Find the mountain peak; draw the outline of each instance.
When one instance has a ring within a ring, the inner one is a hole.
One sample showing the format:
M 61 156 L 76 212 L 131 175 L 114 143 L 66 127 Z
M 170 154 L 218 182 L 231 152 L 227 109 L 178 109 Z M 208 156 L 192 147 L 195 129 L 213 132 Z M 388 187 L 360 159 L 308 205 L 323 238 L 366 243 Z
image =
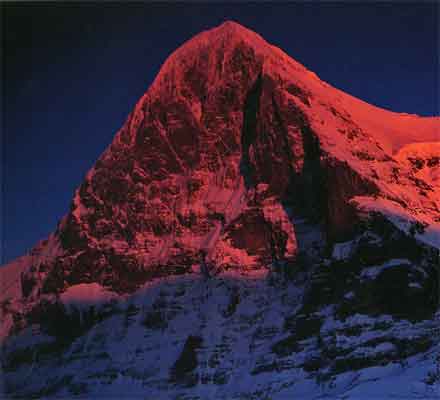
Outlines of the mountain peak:
M 255 42 L 262 42 L 267 45 L 269 45 L 259 34 L 248 28 L 234 21 L 228 20 L 218 26 L 205 32 L 205 33 L 210 34 L 233 36 L 251 41 L 252 40 Z
M 163 90 L 178 89 L 185 76 L 197 80 L 207 80 L 213 85 L 226 78 L 224 67 L 231 63 L 237 71 L 249 73 L 255 78 L 254 74 L 264 72 L 273 75 L 284 75 L 289 74 L 296 80 L 306 80 L 310 78 L 316 80 L 316 75 L 311 72 L 280 49 L 272 45 L 257 33 L 233 21 L 228 20 L 213 28 L 200 33 L 185 42 L 168 57 L 159 72 L 150 90 L 150 94 L 157 93 L 162 96 Z M 199 73 L 205 78 L 196 77 Z
M 222 23 L 213 29 L 221 30 L 225 31 L 234 32 L 234 33 L 242 31 L 250 31 L 249 29 L 238 23 L 232 20 L 227 20 Z M 253 32 L 256 36 L 257 34 Z

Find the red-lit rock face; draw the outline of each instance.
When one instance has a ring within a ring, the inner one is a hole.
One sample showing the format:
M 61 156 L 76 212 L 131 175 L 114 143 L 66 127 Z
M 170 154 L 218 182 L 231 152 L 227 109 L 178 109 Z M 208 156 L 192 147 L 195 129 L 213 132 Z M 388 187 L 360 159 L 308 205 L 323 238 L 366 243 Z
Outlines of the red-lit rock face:
M 219 27 L 200 34 L 177 50 L 166 62 L 149 90 L 140 100 L 109 148 L 103 154 L 76 193 L 69 213 L 60 224 L 55 235 L 61 244 L 62 252 L 45 263 L 39 285 L 31 285 L 39 280 L 27 276 L 25 295 L 29 296 L 40 287 L 43 292 L 61 291 L 67 285 L 84 282 L 98 282 L 122 291 L 129 291 L 153 276 L 187 272 L 200 261 L 200 250 L 206 251 L 209 264 L 214 272 L 229 268 L 264 268 L 281 260 L 293 269 L 298 246 L 291 211 L 322 225 L 329 241 L 346 238 L 355 226 L 356 208 L 350 200 L 357 196 L 381 196 L 412 210 L 416 209 L 427 220 L 439 212 L 439 198 L 425 177 L 420 177 L 405 163 L 393 158 L 392 151 L 415 139 L 407 130 L 421 129 L 417 141 L 433 140 L 437 134 L 438 119 L 395 114 L 366 104 L 320 81 L 315 75 L 252 32 L 234 23 L 225 23 Z

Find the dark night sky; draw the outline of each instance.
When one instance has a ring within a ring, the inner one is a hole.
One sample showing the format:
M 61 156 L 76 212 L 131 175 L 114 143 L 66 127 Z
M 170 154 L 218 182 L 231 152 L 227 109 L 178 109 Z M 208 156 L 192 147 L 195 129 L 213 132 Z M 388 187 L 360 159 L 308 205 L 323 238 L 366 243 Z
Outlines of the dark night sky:
M 19 3 L 2 5 L 3 139 L 2 171 L 3 175 L 3 262 L 22 254 L 54 230 L 59 219 L 67 212 L 73 192 L 120 127 L 140 96 L 144 93 L 168 55 L 181 44 L 200 31 L 215 26 L 228 19 L 234 20 L 257 32 L 333 85 L 370 103 L 396 111 L 429 115 L 438 114 L 439 105 L 438 42 L 438 3 L 388 3 L 255 4 L 147 4 L 71 4 L 53 3 L 36 5 Z

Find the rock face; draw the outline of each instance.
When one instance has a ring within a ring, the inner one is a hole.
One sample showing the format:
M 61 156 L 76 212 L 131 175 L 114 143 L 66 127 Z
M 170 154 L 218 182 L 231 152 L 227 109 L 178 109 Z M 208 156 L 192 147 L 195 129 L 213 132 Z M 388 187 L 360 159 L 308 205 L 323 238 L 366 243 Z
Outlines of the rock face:
M 178 49 L 166 62 L 152 86 L 138 103 L 111 145 L 100 158 L 76 193 L 69 213 L 59 225 L 56 234 L 63 249 L 62 255 L 46 262 L 40 278 L 24 277 L 24 295 L 62 291 L 69 285 L 85 282 L 98 282 L 120 291 L 132 290 L 153 276 L 187 272 L 199 259 L 199 250 L 207 250 L 209 263 L 216 270 L 232 267 L 265 267 L 274 259 L 291 263 L 296 255 L 295 223 L 288 214 L 291 208 L 323 225 L 329 240 L 338 240 L 351 234 L 355 212 L 347 203 L 354 196 L 380 195 L 382 182 L 399 180 L 400 187 L 414 186 L 407 175 L 399 174 L 396 162 L 350 113 L 346 105 L 348 96 L 325 84 L 299 64 L 252 32 L 230 21 L 219 27 L 199 35 Z M 420 180 L 421 190 L 430 191 L 431 187 Z M 431 199 L 431 208 L 438 213 L 438 203 Z M 400 193 L 392 193 L 394 199 L 401 201 Z
M 346 318 L 357 312 L 376 317 L 386 314 L 412 321 L 434 318 L 438 297 L 436 280 L 440 231 L 440 197 L 437 177 L 438 155 L 414 156 L 414 145 L 420 150 L 425 145 L 412 143 L 439 140 L 439 119 L 397 114 L 373 107 L 322 82 L 317 76 L 254 33 L 231 21 L 194 37 L 169 57 L 148 92 L 141 98 L 112 143 L 89 172 L 75 194 L 70 211 L 59 224 L 55 233 L 16 265 L 3 268 L 20 274 L 20 281 L 5 299 L 3 311 L 15 333 L 31 322 L 44 324 L 39 316 L 60 310 L 46 304 L 77 285 L 97 284 L 119 294 L 129 295 L 153 279 L 201 271 L 207 277 L 222 276 L 230 272 L 246 275 L 270 272 L 304 282 L 304 303 L 298 305 L 296 318 L 288 329 L 297 332 L 271 345 L 274 353 L 282 357 L 301 351 L 297 341 L 320 332 L 323 317 L 318 311 L 333 303 L 334 318 Z M 312 358 L 301 364 L 307 372 L 327 367 L 327 373 L 344 371 L 352 367 L 321 357 L 321 363 Z M 197 347 L 186 342 L 181 359 L 189 356 L 196 370 L 196 354 L 204 339 L 197 336 Z M 104 314 L 89 314 L 87 327 L 106 318 Z M 262 364 L 253 371 L 254 376 L 270 367 Z M 161 315 L 153 313 L 153 320 L 163 321 Z M 407 339 L 393 339 L 391 347 Z M 185 369 L 177 360 L 175 370 Z M 394 300 L 401 293 L 403 302 Z M 221 373 L 216 379 L 227 379 Z

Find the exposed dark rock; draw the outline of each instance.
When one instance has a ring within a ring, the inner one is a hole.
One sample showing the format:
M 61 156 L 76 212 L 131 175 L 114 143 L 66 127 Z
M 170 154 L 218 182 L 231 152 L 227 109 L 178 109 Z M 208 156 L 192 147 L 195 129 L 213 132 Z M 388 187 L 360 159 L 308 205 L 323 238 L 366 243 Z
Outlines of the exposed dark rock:
M 183 349 L 179 357 L 176 361 L 170 373 L 170 379 L 171 381 L 187 385 L 188 386 L 193 386 L 197 381 L 197 376 L 191 373 L 196 369 L 198 364 L 197 357 L 197 351 L 201 346 L 203 342 L 203 338 L 196 336 L 189 336 L 186 341 L 184 345 Z

